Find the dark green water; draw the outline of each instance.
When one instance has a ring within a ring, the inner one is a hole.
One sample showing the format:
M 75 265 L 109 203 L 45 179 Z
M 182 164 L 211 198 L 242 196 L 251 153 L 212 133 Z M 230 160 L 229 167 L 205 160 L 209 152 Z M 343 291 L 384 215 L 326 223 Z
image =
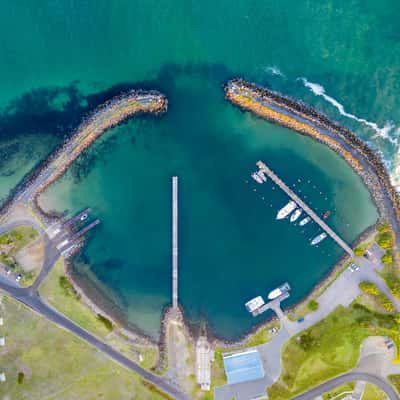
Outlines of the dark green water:
M 317 249 L 307 246 L 307 240 L 319 230 L 309 225 L 303 235 L 297 227 L 275 220 L 275 211 L 287 201 L 282 193 L 266 185 L 260 194 L 245 182 L 258 159 L 263 158 L 290 184 L 306 177 L 312 182 L 304 188 L 316 208 L 333 210 L 330 223 L 350 242 L 377 217 L 368 193 L 346 164 L 333 153 L 306 138 L 242 113 L 223 100 L 222 83 L 233 76 L 242 76 L 309 103 L 349 127 L 382 152 L 395 181 L 398 148 L 400 41 L 397 25 L 398 1 L 320 1 L 261 2 L 248 0 L 236 2 L 154 2 L 120 1 L 112 4 L 104 1 L 3 2 L 1 18 L 1 84 L 0 145 L 3 156 L 0 179 L 1 195 L 5 196 L 24 174 L 68 135 L 86 112 L 123 88 L 135 87 L 156 88 L 166 93 L 170 100 L 169 112 L 160 119 L 142 117 L 110 132 L 84 155 L 63 180 L 48 191 L 42 200 L 47 208 L 74 211 L 90 204 L 103 223 L 93 234 L 82 257 L 90 264 L 89 269 L 131 321 L 153 335 L 158 333 L 160 312 L 170 297 L 170 175 L 180 176 L 180 298 L 190 320 L 194 322 L 205 316 L 219 335 L 231 338 L 244 332 L 256 321 L 247 316 L 242 303 L 250 297 L 264 293 L 288 279 L 294 288 L 289 304 L 303 297 L 329 270 L 342 252 L 328 239 Z M 317 85 L 306 87 L 300 77 Z

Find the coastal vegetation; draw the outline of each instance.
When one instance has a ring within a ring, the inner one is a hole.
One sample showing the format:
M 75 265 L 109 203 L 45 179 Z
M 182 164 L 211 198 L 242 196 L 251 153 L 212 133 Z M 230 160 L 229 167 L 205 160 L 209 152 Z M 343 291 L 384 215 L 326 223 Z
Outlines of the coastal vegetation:
M 290 339 L 283 349 L 282 360 L 282 373 L 278 381 L 268 389 L 269 399 L 274 400 L 286 400 L 304 391 L 352 368 L 356 365 L 359 357 L 361 343 L 369 336 L 389 336 L 397 345 L 399 341 L 399 322 L 395 315 L 389 314 L 383 314 L 367 308 L 355 301 L 351 306 L 347 307 L 340 306 L 323 320 Z
M 85 400 L 96 398 L 109 399 L 120 399 L 167 400 L 167 396 L 156 388 L 144 381 L 135 374 L 116 364 L 107 357 L 72 334 L 58 327 L 9 297 L 3 297 L 1 308 L 5 323 L 1 330 L 7 337 L 7 345 L 2 351 L 2 360 L 1 371 L 6 373 L 6 381 L 1 384 L 1 392 L 5 397 L 17 400 L 28 399 L 73 398 Z
M 334 389 L 322 395 L 323 400 L 328 400 L 335 399 L 339 400 L 343 398 L 354 390 L 355 384 L 354 382 L 349 382 L 337 387 Z
M 388 273 L 384 274 L 384 278 L 389 288 L 395 297 L 400 299 L 400 279 L 396 273 L 392 272 L 386 272 Z
M 319 303 L 315 300 L 310 300 L 307 305 L 309 310 L 311 311 L 315 311 L 318 310 L 319 306 Z
M 149 369 L 153 368 L 156 364 L 158 359 L 158 349 L 156 345 L 152 344 L 133 344 L 116 326 L 112 325 L 112 333 L 110 328 L 112 323 L 102 319 L 85 304 L 84 304 L 74 288 L 72 294 L 70 290 L 72 285 L 65 273 L 64 261 L 61 257 L 57 262 L 48 276 L 39 289 L 40 295 L 54 307 L 83 328 L 101 339 L 135 361 L 140 363 L 142 367 Z M 142 356 L 142 361 L 138 360 L 138 353 Z
M 112 321 L 111 321 L 107 318 L 101 314 L 97 314 L 97 318 L 101 321 L 106 328 L 107 330 L 111 332 L 113 329 L 113 325 Z
M 377 286 L 374 283 L 366 281 L 362 281 L 364 282 L 360 282 L 359 286 L 362 291 L 366 294 L 372 296 L 376 299 L 386 312 L 394 312 L 395 308 L 393 304 L 387 296 L 379 290 Z
M 381 389 L 373 384 L 367 383 L 365 386 L 363 394 L 361 400 L 386 400 L 387 398 L 386 393 Z
M 0 236 L 0 264 L 2 264 L 12 272 L 15 274 L 21 274 L 22 278 L 20 283 L 24 286 L 27 286 L 32 283 L 36 275 L 33 271 L 25 271 L 17 261 L 16 256 L 19 251 L 38 238 L 39 234 L 34 228 L 27 226 L 20 226 Z
M 76 298 L 79 299 L 79 296 L 72 284 L 66 276 L 63 275 L 59 277 L 59 284 L 63 291 L 66 296 L 71 296 Z
M 385 264 L 393 264 L 394 260 L 393 254 L 392 251 L 388 250 L 387 250 L 383 255 L 381 258 L 382 263 Z
M 389 375 L 388 378 L 393 385 L 399 394 L 400 392 L 400 374 L 392 374 L 394 375 Z
M 360 257 L 364 256 L 366 248 L 363 246 L 359 246 L 355 248 L 354 251 L 355 256 L 359 256 Z
M 389 224 L 380 224 L 378 227 L 378 232 L 375 239 L 378 245 L 382 248 L 386 250 L 388 250 L 392 248 L 394 244 L 394 235 Z

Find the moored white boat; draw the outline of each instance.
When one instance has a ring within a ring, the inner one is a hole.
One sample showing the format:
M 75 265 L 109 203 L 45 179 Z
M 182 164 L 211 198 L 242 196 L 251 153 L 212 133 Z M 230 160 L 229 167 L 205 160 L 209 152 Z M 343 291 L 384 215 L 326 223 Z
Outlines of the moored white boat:
M 311 245 L 315 245 L 319 243 L 327 237 L 327 234 L 324 232 L 314 238 L 311 242 Z
M 303 211 L 299 208 L 297 209 L 293 212 L 293 213 L 290 218 L 290 222 L 295 222 L 300 216 L 302 212 Z
M 251 174 L 251 176 L 257 183 L 262 184 L 263 182 L 262 178 L 256 173 L 258 172 L 255 172 Z
M 287 217 L 297 206 L 297 204 L 293 201 L 289 201 L 284 207 L 279 210 L 277 214 L 276 219 L 282 219 Z
M 310 223 L 311 218 L 308 216 L 304 218 L 299 222 L 299 226 L 303 226 L 307 224 L 309 221 Z

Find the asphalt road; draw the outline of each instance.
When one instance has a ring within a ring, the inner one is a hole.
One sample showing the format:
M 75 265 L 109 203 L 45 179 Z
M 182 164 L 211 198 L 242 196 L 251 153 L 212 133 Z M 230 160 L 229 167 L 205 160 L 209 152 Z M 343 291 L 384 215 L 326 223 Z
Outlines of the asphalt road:
M 362 373 L 351 372 L 337 377 L 322 384 L 312 389 L 305 393 L 295 397 L 291 400 L 313 400 L 317 397 L 327 392 L 332 390 L 341 385 L 349 382 L 360 381 L 364 381 L 375 385 L 382 389 L 386 394 L 390 400 L 400 400 L 399 396 L 393 387 L 387 382 L 381 378 L 370 374 Z
M 50 271 L 60 255 L 40 225 L 30 220 L 25 220 L 7 224 L 0 226 L 0 235 L 21 225 L 27 225 L 32 226 L 40 232 L 45 241 L 45 260 L 40 274 L 35 284 L 28 288 L 22 288 L 16 285 L 15 282 L 0 274 L 0 288 L 6 292 L 15 299 L 21 302 L 41 315 L 56 324 L 71 332 L 100 351 L 106 354 L 112 359 L 139 375 L 144 379 L 152 383 L 177 400 L 190 400 L 190 398 L 176 387 L 167 382 L 164 378 L 157 376 L 146 370 L 116 350 L 85 330 L 65 316 L 43 301 L 38 294 L 37 289 Z M 291 400 L 313 400 L 318 396 L 348 382 L 353 382 L 359 380 L 371 383 L 381 388 L 386 393 L 390 400 L 400 400 L 400 399 L 393 387 L 386 381 L 381 378 L 370 374 L 357 372 L 352 372 L 337 377 L 318 386 L 305 393 L 295 397 Z
M 190 398 L 176 387 L 167 382 L 164 378 L 157 376 L 146 370 L 116 350 L 85 330 L 65 316 L 57 311 L 52 307 L 41 299 L 37 291 L 39 285 L 50 271 L 59 256 L 58 252 L 54 247 L 41 227 L 35 224 L 31 221 L 27 220 L 4 225 L 0 227 L 0 234 L 4 233 L 19 226 L 24 225 L 32 226 L 40 231 L 45 236 L 46 248 L 45 259 L 43 267 L 38 279 L 40 279 L 39 283 L 27 288 L 22 288 L 16 285 L 14 281 L 9 279 L 5 275 L 0 275 L 0 288 L 13 298 L 21 302 L 41 315 L 56 324 L 71 332 L 100 351 L 104 353 L 117 362 L 139 375 L 144 379 L 155 385 L 174 398 L 178 400 L 190 400 Z

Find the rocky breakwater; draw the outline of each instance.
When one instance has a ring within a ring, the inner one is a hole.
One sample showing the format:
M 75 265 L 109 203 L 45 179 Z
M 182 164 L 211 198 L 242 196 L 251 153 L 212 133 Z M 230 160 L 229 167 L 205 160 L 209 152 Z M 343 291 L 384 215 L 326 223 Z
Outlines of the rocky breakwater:
M 132 116 L 144 113 L 159 114 L 167 111 L 167 98 L 162 94 L 156 91 L 129 91 L 113 98 L 101 105 L 84 120 L 70 137 L 66 140 L 64 144 L 45 161 L 26 177 L 10 196 L 4 208 L 6 208 L 17 201 L 27 204 L 35 201 L 36 197 L 47 187 L 53 182 L 63 175 L 72 162 L 92 143 L 106 131 L 111 128 L 119 124 L 128 120 Z
M 227 99 L 244 110 L 250 111 L 257 115 L 270 121 L 307 135 L 325 144 L 342 156 L 361 177 L 369 189 L 378 208 L 381 218 L 390 222 L 396 234 L 396 243 L 400 249 L 400 198 L 399 194 L 392 185 L 390 178 L 384 165 L 379 156 L 351 131 L 329 120 L 326 116 L 307 106 L 302 103 L 241 79 L 233 79 L 225 85 L 225 94 Z

